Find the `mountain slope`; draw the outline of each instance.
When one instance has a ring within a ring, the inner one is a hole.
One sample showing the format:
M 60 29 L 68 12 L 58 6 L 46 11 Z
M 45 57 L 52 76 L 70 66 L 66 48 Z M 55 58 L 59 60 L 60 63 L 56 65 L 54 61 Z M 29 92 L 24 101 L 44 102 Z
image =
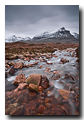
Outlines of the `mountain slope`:
M 74 33 L 71 34 L 77 39 L 79 39 L 79 34 L 78 34 L 74 32 Z
M 43 39 L 54 38 L 74 38 L 72 39 L 76 38 L 71 34 L 69 30 L 67 30 L 63 27 L 58 30 L 59 31 L 53 32 L 48 32 L 48 31 L 41 34 L 33 37 L 33 39 L 41 39 L 39 40 Z

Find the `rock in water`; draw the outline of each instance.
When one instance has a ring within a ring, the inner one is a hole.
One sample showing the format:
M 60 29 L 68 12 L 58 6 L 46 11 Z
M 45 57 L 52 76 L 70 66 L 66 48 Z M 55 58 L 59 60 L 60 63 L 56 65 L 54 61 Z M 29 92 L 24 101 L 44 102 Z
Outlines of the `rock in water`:
M 42 76 L 42 81 L 41 86 L 44 88 L 42 89 L 47 89 L 49 86 L 49 81 L 46 76 Z
M 64 58 L 61 58 L 61 61 L 63 64 L 69 62 L 69 60 Z
M 58 90 L 58 91 L 60 94 L 64 99 L 68 99 L 69 97 L 70 91 L 65 90 L 61 89 Z
M 24 63 L 22 62 L 18 63 L 20 62 L 18 62 L 14 64 L 14 68 L 16 69 L 20 69 L 18 68 L 22 69 L 24 67 Z
M 26 83 L 20 83 L 18 87 L 19 90 L 20 88 L 20 90 L 28 87 L 28 84 Z
M 24 83 L 26 79 L 24 74 L 18 74 L 15 79 L 13 83 L 13 84 L 18 85 L 20 83 Z
M 9 74 L 12 75 L 16 72 L 15 71 L 14 67 L 11 67 L 10 71 L 9 69 Z
M 33 74 L 29 75 L 25 82 L 29 84 L 34 84 L 39 86 L 40 85 L 42 80 L 42 76 L 38 74 Z
M 29 89 L 33 91 L 38 91 L 38 86 L 34 84 L 29 84 Z

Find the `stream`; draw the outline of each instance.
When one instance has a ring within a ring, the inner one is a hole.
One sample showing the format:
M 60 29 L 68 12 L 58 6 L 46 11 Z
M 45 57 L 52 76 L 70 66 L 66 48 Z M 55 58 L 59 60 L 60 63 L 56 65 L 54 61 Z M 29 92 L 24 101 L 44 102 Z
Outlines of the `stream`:
M 76 62 L 77 58 L 76 57 L 72 57 L 73 52 L 75 56 L 76 53 L 75 52 L 74 53 L 75 49 L 72 49 L 72 51 L 63 50 L 63 51 L 58 50 L 53 53 L 53 55 L 55 55 L 58 57 L 54 57 L 47 59 L 45 55 L 44 55 L 38 59 L 38 60 L 36 59 L 30 60 L 30 62 L 19 59 L 14 60 L 10 60 L 10 62 L 13 61 L 15 63 L 19 61 L 23 61 L 22 62 L 27 65 L 29 64 L 32 64 L 37 61 L 38 63 L 39 64 L 32 66 L 34 67 L 25 68 L 27 67 L 20 69 L 16 70 L 13 76 L 10 76 L 10 75 L 5 79 L 10 82 L 7 82 L 12 84 L 13 80 L 15 80 L 15 79 L 18 74 L 23 74 L 21 73 L 25 74 L 26 79 L 30 74 L 37 74 L 46 75 L 50 82 L 51 82 L 51 79 L 54 74 L 52 73 L 55 71 L 59 72 L 57 73 L 60 74 L 60 78 L 59 78 L 56 80 L 52 80 L 52 84 L 53 84 L 55 88 L 60 89 L 64 89 L 64 85 L 67 83 L 69 83 L 72 81 L 66 80 L 64 79 L 65 75 L 66 74 L 70 74 L 68 75 L 74 76 L 75 80 L 76 79 L 75 83 L 76 81 L 79 82 L 79 70 L 77 69 L 78 63 Z M 64 58 L 69 60 L 70 61 L 64 64 L 60 64 L 61 57 L 62 58 Z M 51 64 L 45 64 L 47 63 L 39 60 L 39 59 L 43 59 L 47 60 L 48 63 L 53 63 Z M 50 69 L 48 73 L 46 70 L 48 68 Z M 40 69 L 39 66 L 42 66 Z M 62 82 L 59 82 L 60 81 Z
M 50 87 L 45 91 L 50 91 L 50 93 L 47 92 L 47 96 L 53 96 L 53 94 L 55 98 L 58 99 L 57 105 L 58 104 L 60 104 L 60 98 L 58 90 L 62 89 L 64 90 L 71 91 L 70 94 L 70 96 L 68 100 L 71 108 L 72 113 L 70 114 L 74 115 L 76 111 L 76 109 L 78 109 L 73 101 L 73 100 L 75 96 L 72 95 L 77 94 L 78 94 L 79 86 L 79 68 L 78 70 L 79 65 L 78 62 L 76 62 L 77 59 L 75 51 L 76 48 L 74 49 L 69 48 L 71 49 L 61 50 L 63 51 L 58 50 L 53 53 L 52 56 L 53 57 L 45 57 L 48 56 L 46 55 L 51 56 L 51 53 L 49 53 L 41 55 L 41 57 L 32 59 L 28 62 L 26 59 L 26 61 L 22 59 L 20 59 L 10 60 L 11 63 L 13 61 L 14 63 L 19 62 L 23 62 L 25 65 L 32 64 L 35 62 L 38 62 L 38 64 L 33 66 L 34 67 L 25 67 L 21 69 L 16 69 L 14 74 L 13 76 L 9 75 L 7 76 L 6 80 L 7 82 L 5 84 L 5 92 L 10 91 L 16 88 L 18 86 L 16 86 L 12 84 L 18 74 L 23 74 L 21 73 L 25 74 L 26 79 L 30 74 L 39 74 L 44 75 L 48 78 L 50 85 Z M 62 58 L 69 60 L 70 61 L 63 64 L 61 61 Z M 6 72 L 7 72 L 11 69 L 9 68 Z M 42 61 L 43 58 L 46 61 Z M 39 67 L 40 66 L 42 67 Z

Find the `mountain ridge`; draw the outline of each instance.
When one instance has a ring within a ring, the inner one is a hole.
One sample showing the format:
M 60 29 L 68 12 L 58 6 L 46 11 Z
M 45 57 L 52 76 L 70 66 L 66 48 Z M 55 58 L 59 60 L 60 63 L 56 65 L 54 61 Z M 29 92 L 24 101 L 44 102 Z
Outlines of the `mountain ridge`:
M 12 35 L 14 36 L 8 37 L 10 38 L 5 39 L 5 42 L 14 42 L 23 41 L 21 42 L 30 41 L 38 41 L 48 39 L 74 39 L 79 40 L 79 34 L 75 32 L 74 33 L 70 33 L 70 31 L 65 29 L 64 27 L 60 28 L 59 30 L 55 31 L 46 31 L 41 34 L 35 36 L 31 39 L 30 37 L 21 38 L 23 37 Z

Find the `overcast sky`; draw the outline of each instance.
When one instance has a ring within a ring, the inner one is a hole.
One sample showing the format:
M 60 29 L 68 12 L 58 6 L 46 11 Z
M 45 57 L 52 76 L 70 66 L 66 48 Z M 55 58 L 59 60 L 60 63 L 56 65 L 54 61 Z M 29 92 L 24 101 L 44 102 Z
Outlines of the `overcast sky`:
M 45 5 L 6 5 L 5 8 L 5 38 L 9 37 L 13 35 L 24 37 L 34 37 L 34 36 L 46 31 L 51 30 L 56 30 L 56 32 L 59 28 L 64 27 L 68 30 L 72 31 L 70 32 L 75 32 L 79 33 L 79 6 L 77 5 Z

